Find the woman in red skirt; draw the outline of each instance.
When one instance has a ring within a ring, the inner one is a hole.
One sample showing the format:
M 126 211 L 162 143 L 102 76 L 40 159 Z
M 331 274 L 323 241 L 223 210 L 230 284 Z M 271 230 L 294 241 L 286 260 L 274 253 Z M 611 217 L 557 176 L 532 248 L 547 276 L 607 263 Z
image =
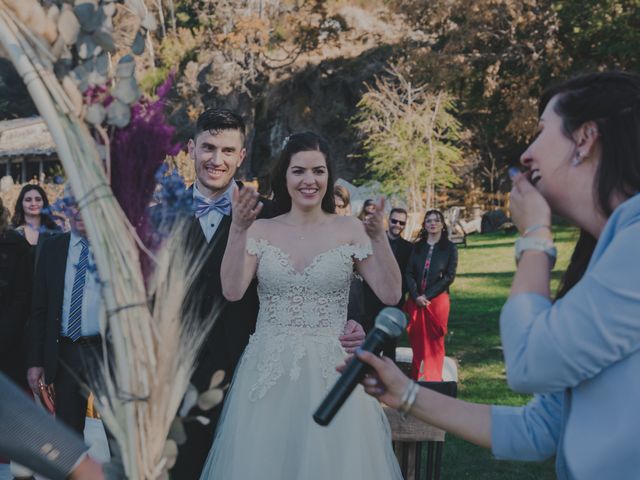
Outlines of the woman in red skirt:
M 445 355 L 444 340 L 446 334 L 450 309 L 449 288 L 455 277 L 457 262 L 457 248 L 448 238 L 448 233 L 443 214 L 437 210 L 430 210 L 425 214 L 423 226 L 415 243 L 405 273 L 405 279 L 410 295 L 403 308 L 409 317 L 408 333 L 413 353 L 412 376 L 415 380 L 442 381 L 442 369 Z

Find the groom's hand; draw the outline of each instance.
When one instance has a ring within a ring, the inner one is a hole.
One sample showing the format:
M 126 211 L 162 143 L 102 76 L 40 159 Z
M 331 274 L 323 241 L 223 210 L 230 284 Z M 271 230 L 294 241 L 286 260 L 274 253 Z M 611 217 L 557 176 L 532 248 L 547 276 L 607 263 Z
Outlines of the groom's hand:
M 343 335 L 339 337 L 342 346 L 348 354 L 354 353 L 357 348 L 361 346 L 364 341 L 366 335 L 361 325 L 357 322 L 355 320 L 349 319 L 346 323 Z

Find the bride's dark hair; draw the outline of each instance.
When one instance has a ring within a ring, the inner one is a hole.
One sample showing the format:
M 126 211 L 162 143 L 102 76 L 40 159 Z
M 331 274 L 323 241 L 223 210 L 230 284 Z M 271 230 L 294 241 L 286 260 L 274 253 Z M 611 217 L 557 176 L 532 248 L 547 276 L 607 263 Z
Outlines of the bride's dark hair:
M 296 153 L 308 151 L 318 151 L 323 154 L 326 162 L 328 175 L 327 189 L 322 200 L 321 206 L 322 210 L 328 213 L 335 213 L 335 201 L 333 193 L 334 179 L 331 158 L 327 142 L 320 136 L 312 132 L 306 132 L 291 134 L 285 141 L 280 155 L 271 172 L 271 184 L 273 192 L 273 200 L 276 213 L 281 214 L 290 211 L 291 207 L 291 197 L 287 188 L 286 175 L 291 159 Z

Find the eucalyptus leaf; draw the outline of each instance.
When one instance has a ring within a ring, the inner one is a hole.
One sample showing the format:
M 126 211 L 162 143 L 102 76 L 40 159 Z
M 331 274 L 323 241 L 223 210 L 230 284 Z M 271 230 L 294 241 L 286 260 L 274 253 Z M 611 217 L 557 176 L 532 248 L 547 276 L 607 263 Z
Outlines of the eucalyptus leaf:
M 71 71 L 71 75 L 76 82 L 81 92 L 85 92 L 89 85 L 88 80 L 89 72 L 83 64 L 79 65 Z
M 132 52 L 136 55 L 140 55 L 144 52 L 145 48 L 145 38 L 144 34 L 140 29 L 136 34 L 135 38 L 131 47 Z
M 112 96 L 124 103 L 130 105 L 136 102 L 140 98 L 141 94 L 134 76 L 129 78 L 124 78 L 118 79 L 115 87 L 111 91 Z
M 196 405 L 199 393 L 197 389 L 191 382 L 188 386 L 182 401 L 179 411 L 179 415 L 182 417 L 187 417 L 192 407 Z
M 116 7 L 115 3 L 111 3 L 105 2 L 105 3 L 102 7 L 104 12 L 107 17 L 112 17 L 116 12 Z
M 115 126 L 120 128 L 124 128 L 130 122 L 131 114 L 129 106 L 116 99 L 111 103 L 107 109 L 107 123 Z
M 90 86 L 93 85 L 103 85 L 105 84 L 107 80 L 107 76 L 105 75 L 100 74 L 99 72 L 95 70 L 91 70 L 88 75 L 87 80 Z
M 78 40 L 76 45 L 77 47 L 78 54 L 81 59 L 88 59 L 93 57 L 101 53 L 102 49 L 94 40 L 92 36 L 88 34 L 84 33 L 80 33 Z
M 94 70 L 103 75 L 107 75 L 109 71 L 109 61 L 108 57 L 106 53 L 103 53 L 96 57 L 92 61 L 92 66 Z
M 224 395 L 222 390 L 218 389 L 210 389 L 200 395 L 198 399 L 198 407 L 202 410 L 209 410 L 217 405 L 222 402 Z
M 148 31 L 154 31 L 157 27 L 157 23 L 155 17 L 148 11 L 147 11 L 141 23 L 141 26 L 145 28 Z
M 215 388 L 219 386 L 225 378 L 225 374 L 224 370 L 217 370 L 212 376 L 210 381 L 210 385 L 209 388 Z
M 133 76 L 135 71 L 135 62 L 134 58 L 130 55 L 124 55 L 119 61 L 116 67 L 115 77 L 120 78 L 125 78 Z
M 103 105 L 98 103 L 95 103 L 88 106 L 86 110 L 85 120 L 90 123 L 94 125 L 100 125 L 104 120 L 106 116 L 106 111 Z
M 60 57 L 66 49 L 66 42 L 63 37 L 59 35 L 56 40 L 51 47 L 51 52 L 56 59 Z
M 100 27 L 105 17 L 104 12 L 95 6 L 89 3 L 84 3 L 86 4 L 75 5 L 73 10 L 82 28 L 86 32 L 91 33 Z
M 100 28 L 93 33 L 93 38 L 95 42 L 99 45 L 106 51 L 110 53 L 114 53 L 116 49 L 115 45 L 111 31 L 106 29 Z
M 195 421 L 196 421 L 202 425 L 206 426 L 210 424 L 211 422 L 211 420 L 207 417 L 200 415 L 195 417 L 194 416 Z
M 168 435 L 168 439 L 173 439 L 177 445 L 182 445 L 187 441 L 187 437 L 183 422 L 180 418 L 176 417 L 173 421 L 170 427 Z
M 65 48 L 58 59 L 58 60 L 54 65 L 54 73 L 58 78 L 62 78 L 66 75 L 70 73 L 73 66 L 73 60 L 70 52 L 68 48 Z
M 76 16 L 70 8 L 63 8 L 63 9 L 58 20 L 58 28 L 60 35 L 68 46 L 75 43 L 80 32 L 80 24 Z
M 174 466 L 177 458 L 178 452 L 177 444 L 174 440 L 170 439 L 166 441 L 162 454 L 162 457 L 166 459 L 167 463 L 166 462 L 165 468 L 169 469 Z

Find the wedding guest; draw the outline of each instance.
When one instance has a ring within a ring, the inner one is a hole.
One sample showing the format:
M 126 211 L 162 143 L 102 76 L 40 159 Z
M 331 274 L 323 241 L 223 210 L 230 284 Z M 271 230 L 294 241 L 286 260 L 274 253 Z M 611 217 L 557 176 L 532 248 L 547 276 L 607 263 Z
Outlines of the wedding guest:
M 372 199 L 366 199 L 363 204 L 363 206 L 359 214 L 358 215 L 358 219 L 362 221 L 364 221 L 368 216 L 372 215 L 375 211 L 375 201 Z
M 388 227 L 386 231 L 386 235 L 399 268 L 404 273 L 409 260 L 412 248 L 412 244 L 403 238 L 402 234 L 406 226 L 408 218 L 408 214 L 405 209 L 396 207 L 391 209 L 388 219 L 387 218 Z M 364 325 L 366 330 L 373 328 L 376 316 L 386 305 L 380 301 L 369 286 L 365 285 L 364 291 L 366 318 Z M 393 338 L 387 342 L 383 350 L 384 355 L 389 357 L 395 360 L 395 351 L 397 344 L 397 339 Z M 407 289 L 407 285 L 403 274 L 402 285 L 402 297 L 396 307 L 402 307 Z
M 29 310 L 32 269 L 29 251 L 29 245 L 25 238 L 7 227 L 9 214 L 0 197 L 0 345 L 0 371 L 4 372 L 14 382 L 26 388 L 25 374 L 26 370 L 25 337 L 25 331 Z
M 54 236 L 43 243 L 39 259 L 36 265 L 33 285 L 32 308 L 28 332 L 29 349 L 27 379 L 34 394 L 38 395 L 41 384 L 54 384 L 56 394 L 55 405 L 56 417 L 81 434 L 84 429 L 87 406 L 87 399 L 82 383 L 86 380 L 90 366 L 87 361 L 100 357 L 102 345 L 100 334 L 100 319 L 104 312 L 100 283 L 95 270 L 89 267 L 93 263 L 91 247 L 86 236 L 86 229 L 80 212 L 74 209 L 75 213 L 70 217 L 71 232 Z
M 22 189 L 16 202 L 12 219 L 12 224 L 15 230 L 25 237 L 31 246 L 37 246 L 42 227 L 51 232 L 59 232 L 60 228 L 53 218 L 47 214 L 43 214 L 43 209 L 49 207 L 49 201 L 45 192 L 39 185 L 31 184 L 26 184 Z
M 448 233 L 443 214 L 438 210 L 428 210 L 425 215 L 422 228 L 414 245 L 404 274 L 409 294 L 409 298 L 404 307 L 409 317 L 408 334 L 413 353 L 412 378 L 417 380 L 434 381 L 441 381 L 445 352 L 445 337 L 447 330 L 450 308 L 449 288 L 455 278 L 458 256 L 456 247 L 448 238 Z
M 520 160 L 526 171 L 514 176 L 511 198 L 511 215 L 522 236 L 516 243 L 517 269 L 509 298 L 502 310 L 500 324 L 509 385 L 517 391 L 535 393 L 534 399 L 524 407 L 488 406 L 456 400 L 419 387 L 404 376 L 391 361 L 362 352 L 359 357 L 376 371 L 364 380 L 366 391 L 386 403 L 477 444 L 491 448 L 498 459 L 543 460 L 555 455 L 558 479 L 600 480 L 604 478 L 635 479 L 640 471 L 640 458 L 637 438 L 640 425 L 637 409 L 640 402 L 640 329 L 637 322 L 640 317 L 640 257 L 637 253 L 640 227 L 640 75 L 621 72 L 602 72 L 576 77 L 546 91 L 541 100 L 537 135 Z M 556 255 L 551 228 L 551 212 L 567 218 L 582 230 L 555 301 L 550 300 L 550 273 Z
M 350 199 L 350 195 L 348 189 L 341 185 L 335 185 L 333 193 L 334 193 L 334 199 L 336 207 L 336 214 L 343 216 L 350 216 L 352 212 L 351 209 Z
M 347 315 L 349 319 L 353 319 L 361 325 L 368 331 L 366 325 L 367 319 L 366 317 L 364 291 L 365 285 L 363 279 L 358 275 L 354 275 L 352 279 L 349 292 L 348 313 Z M 333 190 L 335 205 L 335 211 L 338 216 L 350 216 L 351 212 L 350 195 L 348 190 L 344 187 L 340 185 L 335 185 Z

